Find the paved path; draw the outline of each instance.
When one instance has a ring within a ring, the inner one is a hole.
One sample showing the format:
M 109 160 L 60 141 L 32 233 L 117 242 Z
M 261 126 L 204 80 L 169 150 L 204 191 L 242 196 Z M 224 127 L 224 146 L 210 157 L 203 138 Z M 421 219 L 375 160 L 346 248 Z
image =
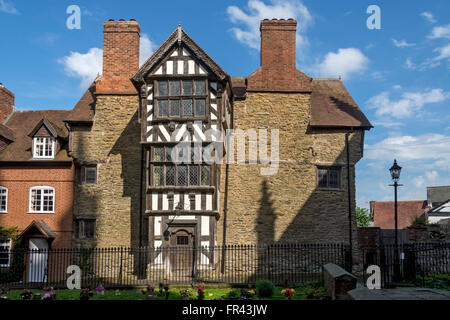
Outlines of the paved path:
M 370 290 L 365 287 L 359 287 L 349 292 L 350 297 L 355 300 L 450 300 L 450 290 L 442 290 L 425 288 L 409 287 L 400 287 L 389 289 Z

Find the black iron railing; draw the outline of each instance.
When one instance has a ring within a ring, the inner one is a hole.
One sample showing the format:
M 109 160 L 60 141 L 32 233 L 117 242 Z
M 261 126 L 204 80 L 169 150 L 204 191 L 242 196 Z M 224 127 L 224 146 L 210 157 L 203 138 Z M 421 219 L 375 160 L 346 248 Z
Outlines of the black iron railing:
M 67 273 L 68 267 L 73 265 L 80 269 L 81 283 L 82 287 L 92 286 L 93 288 L 100 283 L 105 287 L 127 287 L 145 285 L 153 283 L 167 282 L 171 284 L 212 283 L 245 284 L 253 284 L 260 279 L 268 279 L 279 285 L 322 280 L 322 266 L 327 263 L 335 263 L 347 269 L 350 252 L 350 246 L 339 243 L 321 243 L 319 244 L 279 244 L 258 246 L 254 245 L 235 245 L 208 247 L 168 247 L 112 248 L 35 250 L 15 249 L 0 253 L 5 263 L 0 268 L 0 286 L 6 286 L 10 288 L 49 285 L 57 287 L 66 287 L 69 276 L 73 280 L 74 276 Z M 222 258 L 225 251 L 225 260 Z
M 432 274 L 450 274 L 450 243 L 409 243 L 407 244 L 399 244 L 396 249 L 395 244 L 383 245 L 375 247 L 365 247 L 360 250 L 361 259 L 364 272 L 364 284 L 369 275 L 365 272 L 370 265 L 376 265 L 380 267 L 381 277 L 381 283 L 383 287 L 388 287 L 400 282 L 414 282 L 417 276 L 422 276 Z

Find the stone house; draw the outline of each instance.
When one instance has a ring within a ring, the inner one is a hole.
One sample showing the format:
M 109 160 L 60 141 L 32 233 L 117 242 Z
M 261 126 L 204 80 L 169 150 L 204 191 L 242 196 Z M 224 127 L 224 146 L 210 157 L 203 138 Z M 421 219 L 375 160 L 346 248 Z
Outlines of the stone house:
M 364 134 L 372 126 L 350 95 L 340 79 L 315 79 L 296 69 L 295 39 L 297 21 L 281 19 L 261 21 L 261 67 L 247 77 L 230 77 L 179 25 L 145 63 L 139 68 L 139 48 L 140 26 L 135 20 L 104 22 L 103 72 L 91 85 L 64 122 L 68 129 L 68 155 L 75 165 L 73 191 L 74 246 L 86 245 L 102 247 L 123 246 L 201 246 L 220 244 L 252 244 L 296 242 L 348 242 L 350 234 L 355 248 L 356 243 L 355 190 L 355 164 L 363 157 Z M 245 158 L 231 163 L 210 161 L 198 155 L 207 151 L 212 158 L 236 158 L 239 153 L 230 146 L 239 142 L 238 130 L 244 131 Z M 255 141 L 267 141 L 267 153 L 279 148 L 279 157 L 269 163 L 253 157 Z M 260 174 L 271 164 L 277 167 L 276 173 L 271 175 Z M 274 142 L 277 137 L 270 133 L 278 129 L 278 148 Z M 268 137 L 258 129 L 269 129 Z M 347 178 L 347 164 L 351 175 Z M 236 130 L 227 135 L 229 129 Z

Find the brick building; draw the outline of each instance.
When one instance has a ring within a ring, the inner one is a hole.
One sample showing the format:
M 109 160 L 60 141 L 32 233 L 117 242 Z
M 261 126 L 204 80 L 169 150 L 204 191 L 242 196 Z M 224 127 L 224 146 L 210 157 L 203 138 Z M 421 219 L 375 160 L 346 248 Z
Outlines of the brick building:
M 231 77 L 179 26 L 139 69 L 139 48 L 140 26 L 135 20 L 104 22 L 103 73 L 92 84 L 65 120 L 68 130 L 67 156 L 73 160 L 76 180 L 73 185 L 73 216 L 75 231 L 73 245 L 95 245 L 99 247 L 180 245 L 185 246 L 222 244 L 226 235 L 226 244 L 257 244 L 279 242 L 346 242 L 349 238 L 348 180 L 350 183 L 352 240 L 356 242 L 355 195 L 355 164 L 363 157 L 364 132 L 372 127 L 348 92 L 340 79 L 314 79 L 296 69 L 295 39 L 297 21 L 290 20 L 262 20 L 261 25 L 261 67 L 247 77 Z M 226 153 L 228 144 L 237 136 L 220 137 L 228 129 L 240 129 L 248 134 L 246 164 L 209 163 L 205 158 L 198 158 L 198 154 L 208 147 L 212 156 L 221 155 L 236 158 L 235 151 Z M 275 162 L 278 168 L 275 175 L 263 175 L 260 171 L 269 165 L 257 159 L 253 164 L 250 152 L 252 143 L 258 140 L 268 140 L 268 154 L 275 148 L 272 140 L 260 134 L 258 129 L 279 130 L 279 158 Z M 349 142 L 350 179 L 347 179 L 346 135 Z M 12 138 L 7 128 L 2 139 Z M 205 253 L 202 262 L 214 258 Z
M 18 111 L 14 109 L 14 95 L 3 86 L 0 86 L 0 112 L 2 121 L 0 125 L 0 195 L 1 199 L 0 218 L 0 226 L 5 227 L 18 227 L 20 244 L 24 247 L 38 248 L 59 247 L 71 247 L 72 237 L 72 220 L 74 167 L 72 161 L 67 152 L 68 131 L 62 121 L 70 116 L 71 111 L 59 111 L 55 110 L 39 111 Z

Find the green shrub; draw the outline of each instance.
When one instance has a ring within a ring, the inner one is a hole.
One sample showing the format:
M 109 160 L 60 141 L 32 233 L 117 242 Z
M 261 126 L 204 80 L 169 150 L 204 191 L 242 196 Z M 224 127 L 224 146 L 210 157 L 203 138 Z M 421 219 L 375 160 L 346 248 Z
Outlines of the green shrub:
M 256 283 L 256 291 L 257 295 L 261 298 L 271 298 L 273 295 L 275 287 L 273 283 L 271 281 L 267 280 L 261 280 Z
M 420 286 L 437 289 L 450 289 L 450 275 L 446 274 L 429 274 L 425 276 L 416 276 L 415 285 Z
M 233 290 L 231 291 L 230 291 L 226 294 L 225 299 L 230 300 L 236 300 L 240 298 L 241 294 L 239 290 Z

